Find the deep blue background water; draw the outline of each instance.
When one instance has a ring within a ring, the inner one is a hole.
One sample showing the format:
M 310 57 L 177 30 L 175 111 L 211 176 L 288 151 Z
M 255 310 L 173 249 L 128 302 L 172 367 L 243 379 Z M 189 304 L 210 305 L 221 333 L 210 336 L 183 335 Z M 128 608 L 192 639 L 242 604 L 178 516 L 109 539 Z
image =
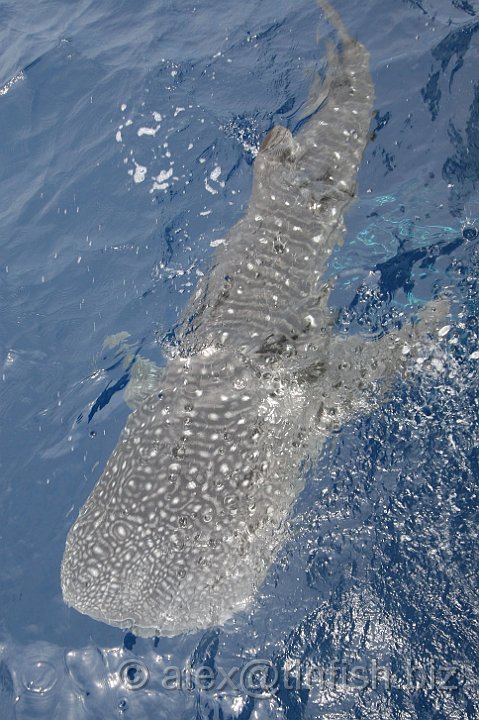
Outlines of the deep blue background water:
M 471 0 L 334 2 L 349 29 L 369 48 L 376 91 L 374 130 L 359 176 L 359 199 L 347 218 L 348 238 L 330 263 L 341 278 L 331 300 L 341 310 L 337 330 L 378 333 L 402 311 L 412 314 L 419 303 L 447 290 L 452 302 L 454 327 L 436 349 L 436 367 L 397 384 L 389 402 L 369 416 L 356 419 L 330 441 L 310 473 L 292 519 L 290 537 L 250 611 L 221 628 L 174 639 L 137 640 L 63 606 L 58 574 L 66 534 L 116 443 L 129 411 L 122 399 L 122 371 L 112 350 L 101 350 L 104 338 L 128 330 L 132 347 L 161 364 L 181 308 L 212 255 L 211 244 L 240 218 L 249 199 L 254 155 L 267 129 L 280 122 L 294 128 L 314 71 L 322 65 L 315 32 L 330 33 L 313 0 L 287 0 L 116 2 L 0 1 L 0 229 L 0 718 L 478 718 L 477 486 L 479 473 L 477 365 L 477 247 L 461 233 L 479 218 L 479 100 L 478 51 L 479 5 Z M 238 683 L 208 692 L 162 687 L 166 666 L 242 667 L 256 657 L 271 662 L 279 675 L 273 694 L 259 700 Z M 343 669 L 358 665 L 370 674 L 375 663 L 390 670 L 391 683 L 339 683 L 333 663 Z M 286 673 L 296 666 L 329 668 L 328 680 L 285 684 Z M 122 663 L 142 661 L 150 673 L 148 682 L 135 691 L 140 671 L 121 674 Z M 430 674 L 452 665 L 452 688 L 444 689 Z

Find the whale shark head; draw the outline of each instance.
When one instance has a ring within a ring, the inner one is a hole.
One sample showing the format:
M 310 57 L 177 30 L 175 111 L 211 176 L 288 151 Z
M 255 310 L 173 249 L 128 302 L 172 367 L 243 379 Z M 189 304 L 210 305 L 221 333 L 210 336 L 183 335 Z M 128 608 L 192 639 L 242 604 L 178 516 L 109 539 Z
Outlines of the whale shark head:
M 274 414 L 275 404 L 281 403 L 281 392 L 277 384 L 265 390 L 264 379 L 256 378 L 249 368 L 219 351 L 209 355 L 173 362 L 162 391 L 149 397 L 129 418 L 126 428 L 98 483 L 69 533 L 62 569 L 62 587 L 65 601 L 81 612 L 145 636 L 175 634 L 222 623 L 249 602 L 265 574 L 278 543 L 277 522 L 298 490 L 290 485 L 296 458 L 280 444 L 288 421 L 283 412 Z

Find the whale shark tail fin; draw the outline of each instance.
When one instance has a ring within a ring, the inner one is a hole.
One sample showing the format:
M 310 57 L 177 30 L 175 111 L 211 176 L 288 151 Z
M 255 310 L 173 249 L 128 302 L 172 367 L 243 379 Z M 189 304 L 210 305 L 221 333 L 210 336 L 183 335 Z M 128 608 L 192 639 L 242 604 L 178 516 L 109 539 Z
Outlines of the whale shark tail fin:
M 304 121 L 318 111 L 321 106 L 327 99 L 332 81 L 340 71 L 341 65 L 338 51 L 333 43 L 326 41 L 327 61 L 327 75 L 323 81 L 319 73 L 315 74 L 310 90 L 308 99 L 298 118 L 298 125 L 302 124 Z M 323 11 L 326 19 L 333 28 L 337 31 L 342 47 L 343 52 L 349 46 L 357 42 L 350 36 L 339 15 L 329 3 L 325 0 L 317 0 L 318 4 Z M 322 36 L 318 33 L 317 41 L 319 46 Z
M 314 80 L 308 101 L 299 120 L 295 140 L 299 146 L 296 157 L 303 178 L 309 178 L 315 197 L 323 196 L 328 187 L 336 193 L 338 189 L 351 199 L 355 196 L 355 182 L 357 169 L 368 141 L 374 94 L 374 88 L 369 68 L 369 54 L 365 47 L 349 34 L 339 17 L 326 0 L 318 0 L 319 5 L 338 36 L 338 43 L 336 48 L 329 44 L 325 79 L 322 83 L 318 77 Z M 308 114 L 311 119 L 304 123 Z
M 342 43 L 346 45 L 352 42 L 355 42 L 346 28 L 340 16 L 327 0 L 317 0 L 319 6 L 322 10 L 327 20 L 336 30 Z

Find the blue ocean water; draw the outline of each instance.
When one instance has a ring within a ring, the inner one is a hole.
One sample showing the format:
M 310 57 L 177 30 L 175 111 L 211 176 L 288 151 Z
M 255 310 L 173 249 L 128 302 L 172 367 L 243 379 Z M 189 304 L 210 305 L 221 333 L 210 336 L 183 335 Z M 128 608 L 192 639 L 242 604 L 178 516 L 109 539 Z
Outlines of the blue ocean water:
M 67 531 L 101 473 L 129 414 L 120 392 L 128 379 L 114 349 L 103 348 L 104 338 L 126 330 L 132 348 L 161 364 L 179 315 L 199 277 L 211 263 L 214 245 L 242 215 L 249 199 L 254 158 L 262 138 L 275 123 L 294 128 L 324 53 L 316 44 L 316 32 L 331 33 L 313 0 L 245 0 L 241 3 L 202 1 L 75 2 L 0 1 L 0 183 L 0 501 L 0 718 L 242 718 L 479 718 L 477 562 L 478 538 L 478 318 L 476 294 L 479 160 L 478 4 L 472 0 L 334 1 L 349 30 L 369 49 L 376 96 L 373 135 L 360 170 L 357 202 L 347 216 L 348 240 L 332 257 L 330 268 L 340 278 L 331 300 L 339 310 L 338 331 L 380 334 L 403 313 L 413 316 L 422 302 L 447 293 L 452 307 L 451 329 L 437 345 L 433 369 L 398 382 L 382 409 L 353 421 L 332 438 L 311 470 L 292 517 L 289 538 L 251 609 L 220 628 L 176 638 L 139 639 L 67 609 L 61 598 L 59 571 Z

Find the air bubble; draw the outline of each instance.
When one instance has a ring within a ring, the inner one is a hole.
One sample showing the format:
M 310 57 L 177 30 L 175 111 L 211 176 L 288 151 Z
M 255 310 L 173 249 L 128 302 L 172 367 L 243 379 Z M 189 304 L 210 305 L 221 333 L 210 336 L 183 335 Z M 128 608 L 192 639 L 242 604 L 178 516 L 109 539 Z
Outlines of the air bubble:
M 476 227 L 473 225 L 467 225 L 465 226 L 464 226 L 462 231 L 462 235 L 465 240 L 472 240 L 476 239 L 478 235 L 478 231 Z

